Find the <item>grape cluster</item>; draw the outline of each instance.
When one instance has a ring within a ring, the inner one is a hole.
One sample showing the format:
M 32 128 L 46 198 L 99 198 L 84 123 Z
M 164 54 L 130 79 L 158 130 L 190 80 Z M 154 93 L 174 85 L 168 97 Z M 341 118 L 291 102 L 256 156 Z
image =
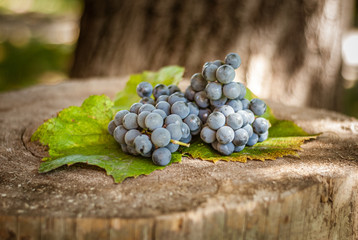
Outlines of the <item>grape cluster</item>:
M 123 152 L 146 157 L 151 157 L 154 164 L 162 166 L 166 165 L 170 162 L 172 153 L 178 150 L 179 145 L 188 146 L 193 136 L 200 135 L 201 139 L 223 155 L 229 155 L 235 152 L 240 152 L 247 146 L 251 146 L 268 138 L 269 121 L 262 117 L 266 110 L 266 105 L 262 100 L 255 98 L 250 101 L 245 98 L 246 88 L 242 83 L 234 82 L 235 71 L 241 64 L 241 57 L 235 53 L 229 53 L 224 61 L 218 60 L 205 63 L 201 73 L 196 73 L 191 77 L 190 84 L 183 94 L 176 85 L 168 85 L 158 84 L 153 88 L 149 82 L 141 82 L 137 87 L 137 95 L 142 98 L 138 103 L 134 103 L 129 110 L 122 110 L 118 112 L 108 126 L 108 131 L 120 145 Z
M 201 109 L 199 111 L 205 111 L 206 115 L 202 116 L 201 120 L 203 121 L 204 125 L 200 135 L 202 140 L 207 143 L 211 144 L 214 149 L 224 155 L 229 155 L 243 150 L 245 146 L 252 146 L 258 142 L 266 140 L 268 136 L 268 132 L 269 122 L 260 116 L 266 112 L 266 105 L 262 100 L 255 98 L 250 101 L 245 98 L 246 92 L 246 88 L 241 82 L 234 82 L 235 76 L 235 71 L 241 64 L 241 59 L 239 55 L 235 53 L 230 53 L 226 56 L 224 61 L 218 60 L 211 62 L 206 62 L 203 66 L 201 73 L 195 73 L 191 78 L 190 85 L 185 92 L 185 96 L 189 99 L 196 102 Z
M 199 110 L 195 103 L 188 101 L 180 90 L 176 85 L 168 85 L 158 84 L 153 88 L 151 84 L 147 82 L 141 82 L 137 87 L 137 94 L 142 98 L 139 102 L 132 105 L 129 110 L 122 110 L 116 113 L 115 117 L 108 125 L 108 131 L 120 145 L 123 152 L 135 155 L 140 155 L 146 157 L 151 157 L 154 164 L 162 166 L 167 165 L 171 159 L 171 153 L 177 151 L 180 145 L 188 146 L 193 136 L 199 134 L 202 126 L 202 122 L 198 116 Z

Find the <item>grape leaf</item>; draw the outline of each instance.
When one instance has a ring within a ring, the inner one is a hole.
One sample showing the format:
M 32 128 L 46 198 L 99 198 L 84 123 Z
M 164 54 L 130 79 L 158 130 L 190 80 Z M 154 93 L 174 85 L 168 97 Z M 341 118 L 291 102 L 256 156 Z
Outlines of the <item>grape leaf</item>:
M 131 76 L 124 90 L 118 94 L 114 104 L 107 96 L 91 96 L 85 100 L 80 107 L 74 106 L 69 107 L 58 113 L 57 117 L 50 119 L 40 126 L 32 136 L 32 141 L 38 141 L 49 148 L 49 156 L 42 159 L 43 161 L 40 166 L 39 172 L 47 172 L 64 165 L 71 165 L 77 163 L 85 163 L 98 166 L 104 169 L 110 175 L 114 178 L 115 182 L 121 182 L 128 177 L 135 177 L 144 174 L 148 174 L 163 167 L 155 166 L 150 159 L 142 157 L 137 157 L 125 154 L 121 151 L 119 146 L 111 135 L 107 131 L 108 122 L 113 119 L 114 114 L 118 108 L 126 108 L 134 102 L 138 100 L 134 95 L 136 91 L 136 85 L 142 81 L 148 81 L 154 85 L 158 83 L 171 84 L 177 84 L 181 78 L 184 70 L 182 67 L 170 66 L 161 69 L 158 73 L 146 72 Z M 171 163 L 181 161 L 181 153 L 174 153 L 172 157 Z
M 301 149 L 300 146 L 306 141 L 317 137 L 317 135 L 311 135 L 307 133 L 293 122 L 286 120 L 278 120 L 274 115 L 270 107 L 267 107 L 266 113 L 262 116 L 270 121 L 271 126 L 269 130 L 269 138 L 263 142 L 258 143 L 251 147 L 245 147 L 240 153 L 234 153 L 229 156 L 223 156 L 213 149 L 210 145 L 205 143 L 198 138 L 195 139 L 189 148 L 182 149 L 183 155 L 194 158 L 216 162 L 220 160 L 229 161 L 245 162 L 248 160 L 274 160 L 280 157 L 291 155 L 298 156 L 297 151 Z M 250 100 L 257 97 L 248 89 L 245 98 Z

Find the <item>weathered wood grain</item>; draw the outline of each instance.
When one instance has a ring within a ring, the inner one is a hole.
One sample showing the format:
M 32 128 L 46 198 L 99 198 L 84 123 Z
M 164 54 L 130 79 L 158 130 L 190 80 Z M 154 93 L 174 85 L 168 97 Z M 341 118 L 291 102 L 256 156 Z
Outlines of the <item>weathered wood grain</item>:
M 340 114 L 319 109 L 297 108 L 270 103 L 278 118 L 293 120 L 305 130 L 312 133 L 323 132 L 316 140 L 307 142 L 302 147 L 299 157 L 289 156 L 272 161 L 250 161 L 246 163 L 222 162 L 213 163 L 194 159 L 184 158 L 181 163 L 171 165 L 164 170 L 154 172 L 148 176 L 128 179 L 120 184 L 114 184 L 112 179 L 101 169 L 81 164 L 58 169 L 46 174 L 38 174 L 38 169 L 41 157 L 28 142 L 32 132 L 46 119 L 55 116 L 58 111 L 71 105 L 80 105 L 85 98 L 92 94 L 106 94 L 111 97 L 123 87 L 123 83 L 115 79 L 99 80 L 94 79 L 85 83 L 73 81 L 54 86 L 38 86 L 19 91 L 0 94 L 0 239 L 224 239 L 358 239 L 358 223 L 357 197 L 358 179 L 358 120 Z

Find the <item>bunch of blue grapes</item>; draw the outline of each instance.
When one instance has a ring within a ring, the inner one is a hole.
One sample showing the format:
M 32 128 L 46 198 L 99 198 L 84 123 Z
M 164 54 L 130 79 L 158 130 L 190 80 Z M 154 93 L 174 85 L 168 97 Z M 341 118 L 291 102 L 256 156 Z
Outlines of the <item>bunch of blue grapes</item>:
M 256 98 L 250 101 L 245 98 L 246 92 L 246 88 L 241 82 L 234 82 L 235 76 L 235 71 L 241 64 L 241 59 L 239 55 L 235 53 L 230 53 L 226 56 L 224 61 L 218 60 L 211 62 L 206 62 L 203 66 L 201 73 L 195 73 L 191 78 L 190 85 L 185 92 L 185 96 L 190 100 L 195 102 L 199 107 L 199 116 L 204 124 L 205 124 L 200 135 L 203 141 L 211 144 L 214 149 L 224 155 L 229 155 L 235 152 L 239 152 L 243 150 L 245 146 L 252 146 L 258 142 L 261 142 L 267 139 L 268 135 L 269 122 L 260 116 L 264 114 L 266 110 L 266 104 L 261 100 Z
M 137 93 L 142 99 L 138 102 L 133 104 L 129 110 L 122 110 L 117 112 L 114 118 L 108 125 L 108 131 L 120 145 L 123 152 L 134 155 L 140 155 L 144 157 L 152 158 L 153 163 L 160 166 L 165 166 L 170 162 L 173 152 L 177 152 L 179 145 L 188 146 L 192 137 L 200 133 L 202 126 L 202 122 L 199 117 L 199 107 L 194 103 L 189 101 L 176 85 L 168 85 L 158 84 L 153 88 L 151 84 L 147 82 L 141 82 L 137 87 Z
M 248 109 L 245 109 L 236 111 L 229 105 L 224 105 L 215 109 L 208 117 L 206 122 L 201 131 L 200 136 L 203 141 L 212 145 L 212 147 L 223 155 L 230 155 L 235 152 L 240 152 L 247 146 L 252 146 L 267 139 L 268 137 L 269 122 L 265 118 L 256 116 L 264 112 L 266 108 L 265 104 L 262 100 L 255 98 L 250 101 Z

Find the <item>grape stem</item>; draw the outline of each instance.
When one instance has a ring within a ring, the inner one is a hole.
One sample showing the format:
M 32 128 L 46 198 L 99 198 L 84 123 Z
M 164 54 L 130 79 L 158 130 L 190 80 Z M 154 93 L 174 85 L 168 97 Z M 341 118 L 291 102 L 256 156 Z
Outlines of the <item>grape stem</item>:
M 171 139 L 170 142 L 174 144 L 177 144 L 183 146 L 188 147 L 191 145 L 189 144 L 175 140 Z

